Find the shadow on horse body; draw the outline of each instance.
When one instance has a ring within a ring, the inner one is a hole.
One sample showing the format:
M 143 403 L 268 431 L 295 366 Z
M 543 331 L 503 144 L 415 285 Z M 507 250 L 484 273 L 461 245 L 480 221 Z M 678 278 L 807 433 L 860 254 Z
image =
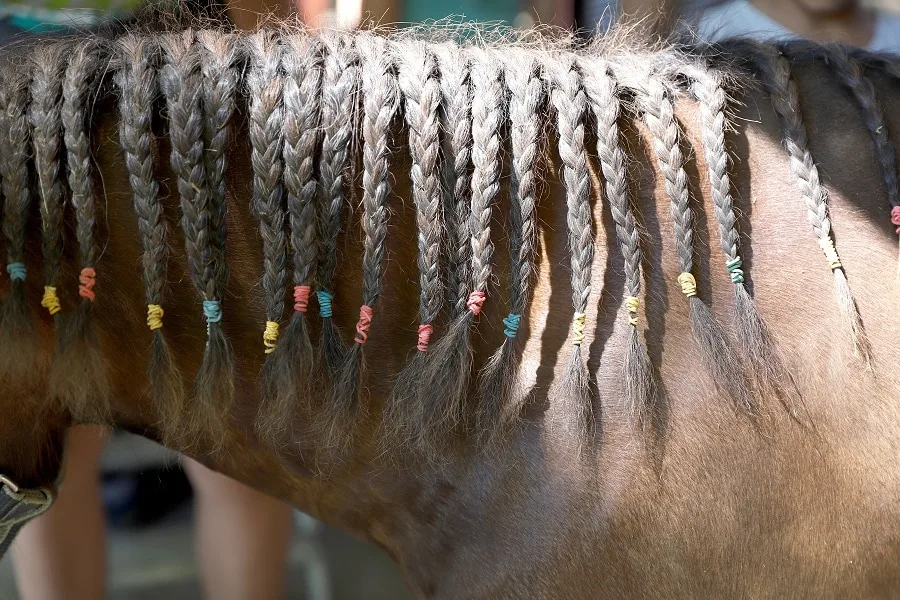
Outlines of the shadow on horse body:
M 874 366 L 869 369 L 853 355 L 847 331 L 784 149 L 779 121 L 767 94 L 742 81 L 734 90 L 731 176 L 744 257 L 755 301 L 793 378 L 785 398 L 763 388 L 754 412 L 738 409 L 701 363 L 681 289 L 669 191 L 638 101 L 620 115 L 629 194 L 641 231 L 643 287 L 641 318 L 654 371 L 660 380 L 662 419 L 642 424 L 625 401 L 624 361 L 630 325 L 623 317 L 624 271 L 589 116 L 585 114 L 593 235 L 592 289 L 586 309 L 593 427 L 582 427 L 578 396 L 564 385 L 571 352 L 572 289 L 565 186 L 550 102 L 542 103 L 543 183 L 536 210 L 538 248 L 520 340 L 517 389 L 525 398 L 520 421 L 498 441 L 479 444 L 471 416 L 478 401 L 478 371 L 503 341 L 510 264 L 508 148 L 490 232 L 496 248 L 486 301 L 472 332 L 473 368 L 459 425 L 440 434 L 442 447 L 429 453 L 388 435 L 382 418 L 397 375 L 415 351 L 419 300 L 416 196 L 402 108 L 392 122 L 385 270 L 366 345 L 362 392 L 340 446 L 322 425 L 332 399 L 327 368 L 317 363 L 315 383 L 297 395 L 291 432 L 274 447 L 258 442 L 253 425 L 262 392 L 257 377 L 265 359 L 261 336 L 266 318 L 260 274 L 264 251 L 254 199 L 253 140 L 246 123 L 252 99 L 240 93 L 227 155 L 227 271 L 221 326 L 234 348 L 235 404 L 225 428 L 192 435 L 192 386 L 207 344 L 206 327 L 186 256 L 178 178 L 171 166 L 167 112 L 155 104 L 153 166 L 168 234 L 164 333 L 188 391 L 182 431 L 164 431 L 147 375 L 151 336 L 144 323 L 144 271 L 129 172 L 120 147 L 115 93 L 98 97 L 90 123 L 100 245 L 93 319 L 109 382 L 112 424 L 167 443 L 211 467 L 383 548 L 399 563 L 415 595 L 428 598 L 889 597 L 899 588 L 896 447 L 900 436 L 897 266 L 896 239 L 887 224 L 882 178 L 856 106 L 823 64 L 793 63 L 811 148 L 826 184 L 838 248 L 871 344 Z M 3 386 L 4 434 L 0 439 L 2 471 L 23 485 L 46 484 L 58 475 L 70 409 L 49 391 L 59 326 L 41 311 L 33 334 L 39 353 Z M 695 101 L 679 93 L 675 111 L 688 161 L 699 294 L 732 337 L 733 285 L 718 245 L 719 233 Z M 366 168 L 355 145 L 348 164 L 334 290 L 334 321 L 349 346 L 363 292 L 362 178 Z M 64 253 L 58 287 L 65 321 L 77 303 L 79 263 L 74 211 L 67 204 Z M 43 272 L 37 192 L 29 212 L 25 261 L 31 274 Z M 890 131 L 899 127 L 895 82 L 874 77 Z M 39 307 L 43 281 L 28 277 L 27 303 Z M 434 325 L 435 340 L 447 333 L 451 314 L 444 312 Z M 309 308 L 310 339 L 318 346 L 320 318 Z

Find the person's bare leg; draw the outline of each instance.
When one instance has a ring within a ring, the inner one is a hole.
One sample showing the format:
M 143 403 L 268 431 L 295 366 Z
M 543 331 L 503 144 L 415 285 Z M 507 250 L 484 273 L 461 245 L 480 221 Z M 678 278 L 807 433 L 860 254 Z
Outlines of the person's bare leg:
M 287 553 L 293 527 L 292 512 L 289 506 L 209 469 L 190 459 L 185 459 L 184 466 L 194 488 L 196 513 L 196 550 L 201 571 L 201 580 L 205 597 L 217 600 L 274 600 L 283 596 L 286 574 Z
M 22 528 L 12 547 L 14 569 L 20 597 L 24 600 L 99 600 L 105 597 L 106 577 L 106 525 L 99 484 L 99 462 L 106 440 L 106 429 L 96 426 L 76 426 L 69 431 L 66 448 L 65 476 L 54 505 L 44 514 Z

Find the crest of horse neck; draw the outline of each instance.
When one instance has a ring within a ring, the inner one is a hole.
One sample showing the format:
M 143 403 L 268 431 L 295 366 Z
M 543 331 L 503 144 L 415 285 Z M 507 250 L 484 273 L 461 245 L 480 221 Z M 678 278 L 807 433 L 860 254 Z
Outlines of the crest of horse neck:
M 450 450 L 441 462 L 418 460 L 401 447 L 384 449 L 379 442 L 379 418 L 394 377 L 407 361 L 418 320 L 416 225 L 406 151 L 393 155 L 394 191 L 381 296 L 366 346 L 365 407 L 348 449 L 336 457 L 318 448 L 315 428 L 279 456 L 253 442 L 250 423 L 260 396 L 255 378 L 264 357 L 259 335 L 265 316 L 258 286 L 264 253 L 250 205 L 253 176 L 246 130 L 234 131 L 227 172 L 229 281 L 225 292 L 226 328 L 236 355 L 236 408 L 220 451 L 177 437 L 173 445 L 215 468 L 385 548 L 400 564 L 417 595 L 438 598 L 495 597 L 561 598 L 726 595 L 732 590 L 759 590 L 762 595 L 846 591 L 851 597 L 873 592 L 876 573 L 886 573 L 896 556 L 876 553 L 875 531 L 896 531 L 898 502 L 874 502 L 879 495 L 897 498 L 893 445 L 900 439 L 897 369 L 879 369 L 877 379 L 867 376 L 849 354 L 831 284 L 781 145 L 778 122 L 765 95 L 749 92 L 735 124 L 732 181 L 754 297 L 791 368 L 803 401 L 786 409 L 775 397 L 764 397 L 756 421 L 733 407 L 702 369 L 691 334 L 687 303 L 675 279 L 679 274 L 669 196 L 645 127 L 630 118 L 623 121 L 630 193 L 644 232 L 645 337 L 666 394 L 650 431 L 639 428 L 625 406 L 622 362 L 628 326 L 623 318 L 624 264 L 595 163 L 591 160 L 591 192 L 595 239 L 584 353 L 594 382 L 592 401 L 596 426 L 585 438 L 571 397 L 557 386 L 570 357 L 571 283 L 563 191 L 552 175 L 538 203 L 538 259 L 524 322 L 520 383 L 528 396 L 522 424 L 506 443 L 484 451 Z M 797 73 L 812 148 L 826 180 L 844 263 L 857 297 L 878 365 L 900 365 L 897 325 L 889 317 L 900 313 L 896 280 L 896 241 L 883 226 L 881 176 L 851 99 L 820 67 Z M 109 369 L 115 424 L 156 437 L 145 372 L 149 336 L 143 323 L 144 287 L 140 268 L 141 245 L 112 110 L 97 118 L 97 163 L 107 191 L 98 239 L 105 239 L 94 315 Z M 733 290 L 720 250 L 695 104 L 679 98 L 675 113 L 680 125 L 695 222 L 694 269 L 700 294 L 723 323 L 730 324 Z M 166 323 L 173 356 L 186 375 L 198 371 L 206 334 L 183 254 L 184 240 L 176 224 L 179 198 L 171 182 L 163 206 L 171 227 Z M 335 286 L 335 322 L 344 333 L 353 331 L 363 287 L 363 243 L 355 215 L 341 230 Z M 476 371 L 501 343 L 508 303 L 505 285 L 491 287 L 472 342 Z M 509 281 L 509 250 L 496 222 L 493 273 L 499 282 Z M 887 82 L 876 82 L 891 130 L 900 125 L 900 106 Z M 53 408 L 39 439 L 21 440 L 32 447 L 58 437 L 61 415 Z M 315 407 L 328 391 L 320 388 L 298 407 L 298 420 L 315 421 Z M 38 333 L 46 357 L 54 351 L 50 321 L 43 319 Z M 772 564 L 771 557 L 785 553 L 783 543 L 810 560 Z M 819 535 L 832 547 L 846 548 L 847 556 L 821 556 Z M 165 156 L 156 157 L 161 181 L 174 181 Z M 58 279 L 72 282 L 78 265 L 67 259 Z M 31 246 L 28 266 L 39 271 L 39 251 Z M 506 185 L 499 194 L 499 214 L 507 215 Z M 35 305 L 40 290 L 33 287 L 28 298 Z M 26 395 L 42 401 L 40 390 Z

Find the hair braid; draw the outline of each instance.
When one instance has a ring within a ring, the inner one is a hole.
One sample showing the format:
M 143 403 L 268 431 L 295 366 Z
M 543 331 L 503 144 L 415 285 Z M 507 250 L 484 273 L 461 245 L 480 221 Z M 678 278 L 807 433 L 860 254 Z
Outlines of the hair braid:
M 37 175 L 40 204 L 42 239 L 42 250 L 44 259 L 45 291 L 42 304 L 55 319 L 59 331 L 61 309 L 56 288 L 64 249 L 63 232 L 63 217 L 64 203 L 61 179 L 60 148 L 62 129 L 61 115 L 62 97 L 62 85 L 66 55 L 71 45 L 65 41 L 35 47 L 32 55 L 33 69 L 30 90 L 29 122 L 31 126 L 35 168 Z
M 283 316 L 288 276 L 287 238 L 285 230 L 287 214 L 281 178 L 284 170 L 283 151 L 283 75 L 281 69 L 282 47 L 274 33 L 261 31 L 247 39 L 250 61 L 247 80 L 249 99 L 249 129 L 252 148 L 251 157 L 254 173 L 253 211 L 258 220 L 263 246 L 263 276 L 262 283 L 265 294 L 266 326 L 263 336 L 266 358 L 262 373 L 263 410 L 278 397 L 277 383 L 282 377 L 283 362 L 274 356 L 279 335 L 280 320 Z M 265 434 L 266 430 L 259 426 L 258 432 Z
M 587 100 L 580 70 L 573 56 L 555 58 L 554 63 L 550 68 L 551 87 L 550 98 L 555 111 L 559 144 L 558 149 L 563 168 L 562 179 L 566 192 L 568 237 L 572 274 L 572 300 L 574 312 L 572 323 L 573 352 L 564 385 L 575 397 L 583 412 L 581 425 L 588 428 L 591 424 L 590 378 L 585 361 L 582 357 L 581 345 L 584 339 L 585 315 L 591 290 L 591 278 L 594 248 L 587 155 L 584 140 Z
M 477 62 L 477 69 L 473 75 L 475 94 L 473 98 L 473 162 L 471 212 L 470 222 L 472 251 L 472 289 L 477 293 L 486 293 L 491 274 L 491 262 L 494 248 L 490 235 L 491 214 L 493 205 L 500 188 L 501 164 L 501 134 L 504 118 L 504 93 L 502 64 L 492 52 L 479 48 L 473 48 L 473 62 Z M 478 314 L 470 303 L 470 313 Z
M 209 436 L 213 450 L 220 449 L 229 424 L 229 417 L 234 398 L 234 381 L 233 350 L 221 326 L 221 299 L 212 247 L 210 192 L 205 175 L 203 134 L 202 89 L 199 48 L 193 45 L 194 35 L 190 29 L 180 33 L 160 36 L 164 59 L 159 75 L 159 83 L 167 104 L 172 152 L 169 160 L 176 176 L 183 214 L 181 221 L 184 232 L 187 258 L 192 280 L 201 294 L 207 323 L 208 338 L 203 362 L 197 377 L 195 418 L 188 420 L 197 429 L 190 434 Z
M 227 213 L 226 187 L 227 150 L 231 135 L 231 121 L 234 115 L 240 75 L 237 67 L 241 57 L 239 39 L 236 35 L 213 30 L 204 30 L 197 33 L 197 43 L 201 49 L 200 66 L 202 77 L 201 91 L 204 116 L 204 167 L 210 192 L 211 220 L 211 246 L 218 285 L 223 289 L 227 284 L 227 268 L 226 253 L 227 231 L 226 223 Z
M 153 334 L 149 366 L 150 394 L 156 405 L 163 439 L 171 442 L 176 440 L 184 406 L 184 392 L 182 376 L 172 356 L 162 331 L 163 295 L 165 285 L 167 254 L 167 229 L 163 217 L 158 183 L 154 177 L 152 114 L 158 92 L 156 65 L 158 46 L 147 37 L 128 35 L 117 40 L 119 65 L 115 77 L 119 93 L 119 140 L 124 152 L 143 251 L 142 258 L 146 298 L 148 305 L 148 326 Z
M 783 142 L 789 155 L 790 169 L 799 185 L 807 210 L 808 218 L 824 254 L 834 274 L 838 305 L 852 338 L 855 352 L 868 364 L 871 360 L 870 347 L 865 330 L 834 243 L 827 206 L 827 194 L 821 183 L 816 165 L 809 149 L 807 133 L 802 117 L 796 83 L 791 76 L 790 66 L 786 58 L 775 48 L 752 42 L 743 41 L 730 43 L 731 48 L 743 50 L 752 62 L 771 98 L 774 109 L 781 123 Z
M 441 94 L 435 55 L 423 41 L 414 41 L 397 48 L 399 85 L 404 97 L 404 113 L 409 135 L 409 142 L 412 159 L 411 176 L 413 197 L 416 207 L 419 247 L 418 265 L 420 274 L 420 327 L 429 325 L 437 316 L 442 304 L 443 297 L 440 279 L 439 258 L 442 221 L 441 216 L 441 202 L 439 116 Z M 420 340 L 419 351 L 426 354 L 428 343 Z
M 285 233 L 286 213 L 281 177 L 283 172 L 283 76 L 280 68 L 282 48 L 273 32 L 258 32 L 247 39 L 250 62 L 247 80 L 250 101 L 249 116 L 252 151 L 251 155 L 254 171 L 254 212 L 259 220 L 264 256 L 263 287 L 265 291 L 267 329 L 274 326 L 275 331 L 283 314 L 287 282 L 287 241 Z M 264 337 L 266 354 L 271 355 L 277 344 L 277 335 Z
M 419 449 L 437 458 L 435 451 L 441 446 L 438 436 L 454 430 L 462 418 L 471 375 L 472 353 L 470 329 L 483 306 L 491 274 L 491 260 L 494 248 L 490 236 L 492 208 L 500 187 L 501 165 L 501 134 L 504 121 L 504 94 L 502 65 L 492 51 L 481 47 L 470 47 L 464 51 L 470 54 L 473 89 L 472 114 L 473 165 L 470 221 L 469 225 L 472 254 L 471 278 L 466 311 L 452 322 L 446 334 L 431 349 L 415 390 L 395 385 L 393 402 L 414 401 L 423 408 L 422 420 L 410 432 Z M 414 394 L 422 395 L 420 399 L 412 400 Z
M 665 178 L 667 192 L 670 197 L 680 271 L 678 280 L 683 292 L 688 297 L 692 331 L 703 361 L 714 380 L 740 407 L 751 412 L 755 410 L 753 395 L 739 359 L 729 343 L 725 333 L 714 317 L 709 307 L 699 299 L 693 274 L 693 218 L 683 157 L 679 145 L 679 133 L 674 114 L 674 106 L 670 93 L 657 76 L 650 75 L 645 81 L 646 93 L 640 95 L 639 100 L 645 122 L 651 134 L 653 150 L 657 157 L 660 170 Z
M 453 318 L 459 317 L 465 312 L 469 292 L 471 247 L 469 230 L 471 181 L 470 175 L 472 144 L 472 90 L 469 55 L 455 44 L 446 43 L 432 46 L 437 56 L 442 94 L 441 125 L 446 133 L 444 147 L 444 216 L 449 238 L 447 242 L 449 257 L 447 300 L 453 308 Z
M 363 100 L 362 134 L 363 138 L 363 209 L 362 227 L 364 234 L 363 269 L 363 303 L 354 343 L 346 357 L 335 383 L 333 403 L 336 409 L 330 431 L 338 431 L 336 423 L 353 421 L 349 412 L 356 404 L 359 392 L 361 364 L 364 359 L 363 346 L 367 340 L 373 310 L 381 292 L 386 246 L 388 211 L 387 200 L 391 190 L 389 166 L 391 126 L 399 106 L 400 97 L 394 61 L 386 40 L 371 34 L 361 34 L 357 39 L 361 62 L 361 89 Z M 402 422 L 402 414 L 395 419 L 385 418 L 391 424 Z
M 412 423 L 420 422 L 423 416 L 435 409 L 425 402 L 432 400 L 425 394 L 417 393 L 421 374 L 428 360 L 430 340 L 433 330 L 432 323 L 438 315 L 444 299 L 444 292 L 440 279 L 440 267 L 442 194 L 440 162 L 440 115 L 441 93 L 435 54 L 424 41 L 415 40 L 399 44 L 394 49 L 397 55 L 399 87 L 403 97 L 405 122 L 407 126 L 411 161 L 410 177 L 416 213 L 420 294 L 417 352 L 400 373 L 395 384 L 396 389 L 405 391 L 403 396 L 394 396 L 393 401 L 403 397 L 403 402 L 389 404 L 392 413 L 400 412 L 390 417 L 400 429 L 409 429 Z
M 319 258 L 317 278 L 320 312 L 323 319 L 321 349 L 329 375 L 333 375 L 341 365 L 347 350 L 332 316 L 333 282 L 337 259 L 337 247 L 345 198 L 344 184 L 345 172 L 348 166 L 351 140 L 354 129 L 359 73 L 358 59 L 351 36 L 334 33 L 322 36 L 326 50 L 324 62 L 322 106 L 322 121 L 324 132 L 323 148 L 319 165 L 322 199 L 319 220 L 321 228 L 319 235 L 322 245 L 322 253 Z
M 287 195 L 287 207 L 290 224 L 290 239 L 293 256 L 294 313 L 283 334 L 273 358 L 280 361 L 277 370 L 283 374 L 278 378 L 274 395 L 263 399 L 257 415 L 256 427 L 259 437 L 270 446 L 275 446 L 285 438 L 292 439 L 292 424 L 298 395 L 312 389 L 312 352 L 306 320 L 311 275 L 317 259 L 315 200 L 317 189 L 314 168 L 321 139 L 319 98 L 321 91 L 322 67 L 322 48 L 317 39 L 304 33 L 285 37 L 281 60 L 281 68 L 284 74 L 283 93 L 284 114 L 283 137 L 284 184 Z
M 102 70 L 109 64 L 106 49 L 98 38 L 89 37 L 73 46 L 67 57 L 68 63 L 64 77 L 61 115 L 68 168 L 67 179 L 76 218 L 76 237 L 78 241 L 81 265 L 79 294 L 82 298 L 81 304 L 67 323 L 62 335 L 58 359 L 51 374 L 51 389 L 66 402 L 76 419 L 92 422 L 105 422 L 109 415 L 109 385 L 105 366 L 92 320 L 92 307 L 95 296 L 94 288 L 96 276 L 95 266 L 97 247 L 95 238 L 97 217 L 94 196 L 91 144 L 88 131 L 90 107 L 102 81 Z
M 591 63 L 582 63 L 582 71 L 592 73 L 583 80 L 590 108 L 596 121 L 596 147 L 605 184 L 605 193 L 616 229 L 617 238 L 624 258 L 626 295 L 624 305 L 627 311 L 629 326 L 629 340 L 625 355 L 623 373 L 625 400 L 642 425 L 648 425 L 648 412 L 654 408 L 660 390 L 656 372 L 650 360 L 646 345 L 638 330 L 638 311 L 641 283 L 642 251 L 640 245 L 640 233 L 629 201 L 625 157 L 621 145 L 618 123 L 620 104 L 618 85 L 604 60 Z
M 26 230 L 32 198 L 29 186 L 30 135 L 28 114 L 31 62 L 10 60 L 0 72 L 0 173 L 4 201 L 2 226 L 8 257 L 6 270 L 10 277 L 8 292 L 0 312 L 0 380 L 9 384 L 10 389 L 31 386 L 43 378 L 43 363 L 39 359 L 39 348 L 35 333 L 33 313 L 27 303 L 25 291 L 26 268 L 25 263 L 25 250 Z
M 896 233 L 900 236 L 900 216 L 900 187 L 898 181 L 895 146 L 889 136 L 889 131 L 885 123 L 883 111 L 877 97 L 871 80 L 863 74 L 863 66 L 858 58 L 850 54 L 850 49 L 842 46 L 834 46 L 827 51 L 826 58 L 834 68 L 840 80 L 849 90 L 860 108 L 865 125 L 871 137 L 879 164 L 890 207 L 888 211 L 888 219 L 897 226 Z M 898 273 L 900 273 L 900 263 L 898 263 Z
M 509 112 L 511 147 L 510 205 L 509 224 L 510 275 L 509 286 L 509 314 L 504 320 L 504 340 L 502 346 L 489 360 L 481 372 L 480 406 L 477 415 L 477 429 L 482 437 L 503 439 L 510 427 L 519 420 L 522 398 L 517 393 L 517 372 L 519 356 L 518 328 L 527 304 L 529 285 L 534 268 L 534 258 L 536 242 L 536 206 L 541 156 L 542 111 L 547 97 L 546 85 L 541 76 L 541 66 L 532 54 L 510 56 L 506 64 L 505 78 L 509 96 Z
M 767 328 L 754 303 L 745 285 L 744 269 L 740 253 L 740 240 L 737 228 L 737 218 L 734 210 L 728 166 L 729 157 L 725 146 L 726 116 L 726 95 L 721 83 L 721 74 L 717 71 L 698 64 L 684 66 L 681 71 L 690 81 L 691 92 L 699 103 L 701 131 L 714 210 L 719 227 L 720 243 L 726 258 L 726 266 L 734 286 L 735 300 L 735 321 L 738 339 L 744 354 L 748 359 L 756 377 L 766 388 L 779 395 L 785 392 L 784 384 L 791 381 L 791 376 L 785 368 Z

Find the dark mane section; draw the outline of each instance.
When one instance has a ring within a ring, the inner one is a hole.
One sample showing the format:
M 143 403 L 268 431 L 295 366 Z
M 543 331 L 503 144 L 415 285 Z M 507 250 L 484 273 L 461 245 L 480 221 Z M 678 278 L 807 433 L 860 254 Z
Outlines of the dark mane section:
M 475 36 L 456 42 L 454 32 L 379 33 L 272 29 L 246 37 L 227 29 L 152 31 L 153 26 L 121 35 L 105 32 L 7 49 L 0 95 L 0 174 L 4 196 L 3 229 L 10 278 L 0 320 L 0 380 L 6 385 L 36 375 L 21 366 L 37 350 L 29 345 L 33 309 L 25 303 L 24 237 L 27 214 L 40 206 L 47 308 L 60 320 L 72 319 L 71 306 L 61 306 L 54 287 L 60 265 L 64 209 L 75 208 L 83 280 L 74 349 L 89 343 L 93 269 L 104 270 L 94 213 L 93 164 L 86 157 L 92 109 L 104 95 L 117 100 L 119 141 L 128 171 L 142 249 L 148 325 L 153 335 L 149 380 L 163 436 L 221 439 L 233 416 L 234 356 L 221 322 L 227 295 L 225 174 L 232 132 L 249 130 L 254 182 L 251 202 L 263 248 L 260 352 L 268 353 L 256 431 L 274 449 L 298 439 L 291 417 L 307 400 L 319 439 L 345 447 L 367 402 L 364 350 L 385 270 L 392 157 L 407 153 L 417 220 L 420 323 L 414 352 L 385 408 L 384 438 L 433 458 L 475 423 L 478 441 L 502 441 L 519 420 L 527 394 L 520 388 L 517 331 L 525 326 L 540 224 L 534 219 L 546 162 L 558 155 L 557 175 L 565 187 L 572 293 L 571 320 L 569 381 L 563 389 L 584 413 L 582 436 L 591 432 L 592 379 L 580 348 L 592 330 L 586 325 L 596 242 L 589 174 L 595 149 L 603 181 L 601 201 L 610 208 L 626 270 L 620 317 L 627 322 L 630 341 L 621 368 L 627 405 L 644 426 L 660 397 L 657 374 L 641 334 L 642 256 L 649 251 L 639 229 L 641 206 L 628 193 L 627 153 L 618 126 L 626 116 L 643 120 L 672 208 L 680 270 L 678 284 L 687 298 L 697 348 L 714 381 L 744 411 L 756 413 L 760 392 L 791 393 L 793 387 L 745 282 L 725 141 L 730 104 L 740 85 L 760 81 L 781 120 L 790 169 L 809 208 L 811 226 L 835 277 L 840 306 L 858 352 L 867 359 L 865 331 L 839 258 L 823 186 L 807 143 L 801 108 L 787 59 L 773 46 L 741 42 L 713 48 L 625 48 L 616 37 L 584 46 L 531 34 Z M 697 286 L 693 239 L 697 204 L 688 187 L 675 104 L 698 102 L 703 149 L 721 245 L 735 296 L 737 347 Z M 190 277 L 209 330 L 205 357 L 190 398 L 170 354 L 163 319 L 170 248 L 165 221 L 180 221 Z M 801 45 L 787 48 L 813 60 L 823 55 L 858 103 L 870 132 L 888 192 L 887 213 L 898 203 L 893 147 L 867 73 L 900 73 L 890 58 Z M 340 233 L 360 221 L 364 243 L 362 308 L 354 336 L 343 335 L 332 319 Z M 62 371 L 54 393 L 79 418 L 102 420 L 106 393 L 96 356 L 90 368 Z M 471 336 L 481 327 L 504 330 L 504 341 L 477 381 L 473 378 Z M 181 202 L 178 214 L 164 214 L 153 155 L 165 146 Z M 510 251 L 508 299 L 493 298 L 494 244 L 502 238 Z M 486 301 L 510 308 L 503 325 L 478 323 Z M 158 144 L 152 134 L 154 108 L 164 102 L 167 144 Z M 361 156 L 362 203 L 356 206 L 353 173 Z M 509 213 L 495 217 L 507 203 L 499 198 L 507 172 L 510 177 Z M 78 60 L 67 76 L 63 57 L 75 44 Z M 307 313 L 311 293 L 317 296 L 319 317 Z M 322 334 L 312 345 L 309 326 Z

